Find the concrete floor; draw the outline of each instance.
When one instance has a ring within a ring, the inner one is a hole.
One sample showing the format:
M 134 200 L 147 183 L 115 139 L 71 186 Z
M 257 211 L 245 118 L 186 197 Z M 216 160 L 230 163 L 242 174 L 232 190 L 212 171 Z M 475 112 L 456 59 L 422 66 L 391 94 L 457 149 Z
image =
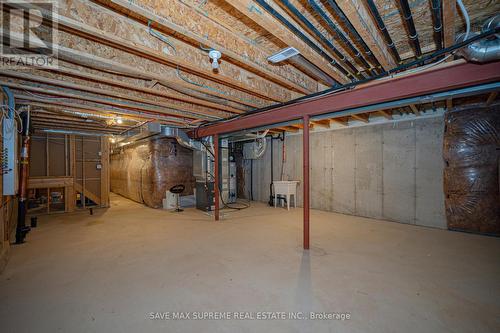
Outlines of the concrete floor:
M 191 209 L 177 214 L 147 208 L 113 194 L 111 209 L 97 211 L 93 216 L 83 213 L 39 217 L 39 227 L 28 235 L 28 243 L 13 247 L 7 268 L 0 276 L 0 325 L 3 332 L 335 332 L 500 332 L 500 239 L 399 224 L 318 211 L 313 211 L 311 232 L 312 248 L 308 253 L 301 249 L 301 210 L 276 209 L 257 203 L 247 210 L 230 213 L 222 223 L 213 222 L 201 212 Z M 254 317 L 258 311 L 309 312 L 345 312 L 350 314 L 351 320 L 150 320 L 150 313 L 176 311 L 249 311 Z

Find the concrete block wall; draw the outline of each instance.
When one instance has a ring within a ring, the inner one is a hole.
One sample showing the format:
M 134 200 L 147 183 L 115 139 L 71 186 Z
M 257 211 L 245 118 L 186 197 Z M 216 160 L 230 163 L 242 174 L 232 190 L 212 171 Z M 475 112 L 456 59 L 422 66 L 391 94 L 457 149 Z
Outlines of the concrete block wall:
M 446 228 L 444 209 L 442 144 L 444 123 L 442 116 L 426 118 L 419 118 L 391 123 L 385 123 L 323 131 L 315 131 L 311 133 L 311 207 L 317 209 L 418 225 L 442 228 Z M 302 180 L 302 134 L 287 135 L 285 142 L 285 162 L 283 166 L 283 180 Z M 263 158 L 253 161 L 253 200 L 269 201 L 269 184 L 271 180 L 271 152 L 269 146 Z M 283 146 L 281 141 L 273 140 L 274 171 L 274 179 L 279 180 L 281 176 Z M 245 194 L 250 192 L 250 163 L 246 160 L 245 165 Z M 298 188 L 297 203 L 300 207 L 302 203 L 302 184 Z

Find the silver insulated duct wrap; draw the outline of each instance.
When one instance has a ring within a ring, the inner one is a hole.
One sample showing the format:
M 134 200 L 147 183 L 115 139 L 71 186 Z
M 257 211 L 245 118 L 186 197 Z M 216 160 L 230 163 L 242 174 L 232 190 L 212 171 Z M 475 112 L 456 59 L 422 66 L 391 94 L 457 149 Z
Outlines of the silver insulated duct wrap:
M 481 63 L 488 62 L 500 59 L 500 34 L 495 34 L 490 37 L 468 45 L 468 46 L 460 50 L 458 54 L 464 57 L 468 61 Z M 490 19 L 484 24 L 482 28 L 482 32 L 490 31 L 496 29 L 500 26 L 500 15 L 496 15 L 496 16 Z M 463 41 L 465 34 L 461 34 L 457 37 L 457 41 L 459 42 Z

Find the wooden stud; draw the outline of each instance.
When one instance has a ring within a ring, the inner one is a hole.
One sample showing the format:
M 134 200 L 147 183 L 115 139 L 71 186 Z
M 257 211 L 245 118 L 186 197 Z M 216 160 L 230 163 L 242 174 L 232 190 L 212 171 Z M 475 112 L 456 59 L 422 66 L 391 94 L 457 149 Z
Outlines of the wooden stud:
M 443 26 L 444 44 L 444 48 L 452 46 L 455 42 L 455 29 L 456 7 L 456 0 L 443 0 L 442 4 L 443 18 Z
M 341 117 L 337 118 L 334 118 L 330 119 L 331 121 L 339 124 L 344 126 L 348 126 L 348 117 Z
M 368 123 L 369 121 L 369 114 L 354 114 L 352 115 L 351 116 L 351 117 L 357 120 L 359 120 L 363 122 Z
M 326 128 L 330 128 L 330 121 L 329 119 L 326 119 L 322 120 L 315 120 L 310 122 L 313 123 L 315 125 Z
M 451 110 L 453 107 L 453 100 L 450 98 L 451 99 L 447 99 L 446 102 L 446 106 L 447 110 Z
M 412 111 L 416 116 L 420 116 L 420 112 L 418 108 L 417 109 L 416 105 L 412 104 L 408 105 L 410 106 L 410 108 Z
M 391 120 L 393 119 L 392 114 L 393 113 L 388 110 L 378 110 L 380 111 L 376 111 L 379 113 L 386 118 L 386 119 Z
M 498 92 L 494 92 L 490 93 L 488 97 L 486 102 L 486 106 L 487 106 L 491 105 L 496 98 L 497 98 Z

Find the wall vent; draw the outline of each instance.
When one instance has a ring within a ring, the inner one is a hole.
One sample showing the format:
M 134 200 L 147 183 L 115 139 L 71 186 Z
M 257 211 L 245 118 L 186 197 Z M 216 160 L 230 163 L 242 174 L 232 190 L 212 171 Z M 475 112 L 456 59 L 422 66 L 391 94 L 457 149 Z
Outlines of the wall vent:
M 268 56 L 268 61 L 272 62 L 273 63 L 278 63 L 300 54 L 298 50 L 293 47 L 288 47 L 283 49 L 269 57 Z

